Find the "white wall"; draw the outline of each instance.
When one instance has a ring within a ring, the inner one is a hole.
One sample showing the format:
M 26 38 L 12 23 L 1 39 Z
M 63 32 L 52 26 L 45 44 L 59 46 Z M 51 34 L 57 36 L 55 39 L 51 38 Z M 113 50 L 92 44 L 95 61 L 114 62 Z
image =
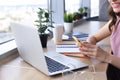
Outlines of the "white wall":
M 99 20 L 104 20 L 105 21 L 109 20 L 108 13 L 108 7 L 109 5 L 108 0 L 101 0 L 99 1 L 100 3 L 99 9 L 100 7 L 99 12 Z

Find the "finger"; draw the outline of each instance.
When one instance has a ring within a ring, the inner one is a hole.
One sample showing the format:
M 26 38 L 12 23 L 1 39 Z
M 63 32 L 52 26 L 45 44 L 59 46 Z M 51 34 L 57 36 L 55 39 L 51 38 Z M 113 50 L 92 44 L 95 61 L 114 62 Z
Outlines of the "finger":
M 92 48 L 86 47 L 80 47 L 80 49 L 79 47 L 80 51 L 89 52 L 95 52 L 96 50 L 96 48 Z
M 83 44 L 88 44 L 88 42 L 84 41 Z
M 95 53 L 93 52 L 82 52 L 81 50 L 81 53 L 87 55 L 91 56 L 95 56 Z
M 85 55 L 92 58 L 96 58 L 96 54 L 93 52 L 81 52 L 81 54 Z
M 91 48 L 96 48 L 96 45 L 88 44 L 84 44 L 86 47 Z

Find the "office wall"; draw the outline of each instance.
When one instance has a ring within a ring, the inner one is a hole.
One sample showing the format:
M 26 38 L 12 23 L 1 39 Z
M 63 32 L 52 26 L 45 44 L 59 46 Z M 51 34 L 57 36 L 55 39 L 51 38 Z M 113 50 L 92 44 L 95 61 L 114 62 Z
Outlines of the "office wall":
M 105 21 L 109 20 L 108 13 L 108 7 L 109 5 L 108 0 L 99 0 L 100 3 L 99 8 L 100 8 L 99 11 L 99 20 Z

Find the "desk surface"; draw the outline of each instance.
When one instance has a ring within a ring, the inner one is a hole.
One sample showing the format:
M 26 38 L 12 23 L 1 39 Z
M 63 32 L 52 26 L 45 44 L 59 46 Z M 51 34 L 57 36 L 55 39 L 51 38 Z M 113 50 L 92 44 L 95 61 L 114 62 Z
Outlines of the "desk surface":
M 19 56 L 17 57 L 14 56 L 16 55 L 12 55 L 8 57 L 6 57 L 8 58 L 1 61 L 0 62 L 0 80 L 63 80 L 61 76 L 62 75 L 57 75 L 53 77 L 49 77 L 45 75 L 38 70 L 34 68 L 30 65 L 23 61 Z M 81 25 L 74 28 L 74 31 L 87 32 L 90 34 L 92 34 L 98 29 L 106 23 L 104 22 L 99 22 L 93 21 L 91 22 L 86 22 L 82 24 Z M 95 68 L 97 72 L 95 75 L 95 80 L 106 80 L 106 75 L 105 73 L 107 65 L 106 63 L 99 63 L 95 65 Z M 108 38 L 104 40 L 100 42 L 100 43 L 105 50 L 108 51 L 110 50 L 109 41 L 108 41 L 109 39 Z M 50 51 L 48 52 L 55 50 L 55 46 L 52 46 L 54 45 L 50 43 L 53 43 L 53 40 L 49 40 L 48 43 L 47 49 L 44 49 L 44 51 Z M 81 60 L 87 63 L 91 64 L 91 60 L 87 58 L 77 58 L 75 59 Z M 86 71 L 87 71 L 87 69 L 83 69 Z M 76 79 L 76 80 L 80 80 L 78 79 L 80 78 Z M 107 42 L 109 43 L 106 43 Z

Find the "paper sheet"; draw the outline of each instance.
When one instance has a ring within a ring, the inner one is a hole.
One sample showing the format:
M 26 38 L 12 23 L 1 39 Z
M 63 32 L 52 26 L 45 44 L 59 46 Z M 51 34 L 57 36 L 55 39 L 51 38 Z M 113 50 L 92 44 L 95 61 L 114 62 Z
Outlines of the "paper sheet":
M 71 44 L 72 45 L 68 44 L 63 44 L 61 45 L 56 45 L 56 52 L 80 52 L 79 48 L 75 45 Z

